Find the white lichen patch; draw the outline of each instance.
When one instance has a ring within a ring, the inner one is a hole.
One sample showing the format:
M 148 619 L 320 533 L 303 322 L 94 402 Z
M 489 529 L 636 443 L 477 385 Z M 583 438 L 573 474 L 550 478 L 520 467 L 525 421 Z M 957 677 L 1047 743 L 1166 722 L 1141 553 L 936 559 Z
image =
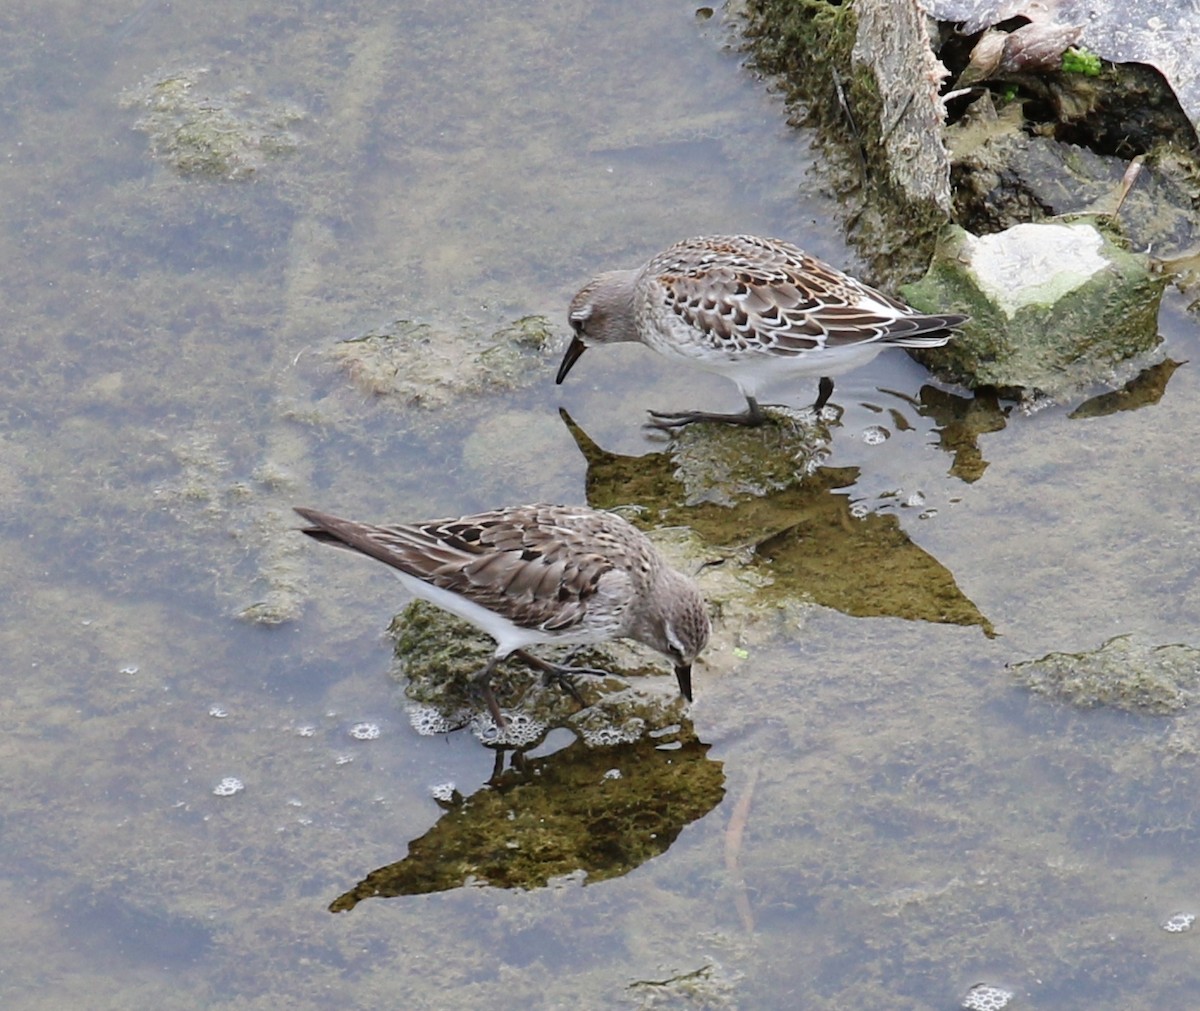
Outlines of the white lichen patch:
M 1018 310 L 1031 305 L 1051 305 L 1083 285 L 1109 264 L 1101 252 L 1103 240 L 1099 232 L 1089 224 L 1028 223 L 1015 226 L 999 233 L 980 237 L 969 236 L 965 246 L 970 258 L 968 266 L 981 290 L 1011 319 Z

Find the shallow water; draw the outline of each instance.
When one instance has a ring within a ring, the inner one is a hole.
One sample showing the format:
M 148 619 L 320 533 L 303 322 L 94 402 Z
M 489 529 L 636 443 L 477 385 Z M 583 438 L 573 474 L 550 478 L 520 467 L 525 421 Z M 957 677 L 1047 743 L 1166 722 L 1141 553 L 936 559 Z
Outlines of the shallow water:
M 913 405 L 929 375 L 900 354 L 839 380 L 829 466 L 850 477 L 817 496 L 828 538 L 881 515 L 941 569 L 990 626 L 845 615 L 805 585 L 767 607 L 728 598 L 711 661 L 697 672 L 693 727 L 723 771 L 725 799 L 637 869 L 583 887 L 576 878 L 528 891 L 475 887 L 368 901 L 335 916 L 326 907 L 371 871 L 394 862 L 442 816 L 429 788 L 452 781 L 468 795 L 492 775 L 493 755 L 467 734 L 417 737 L 389 682 L 386 624 L 404 603 L 394 579 L 294 535 L 293 503 L 378 519 L 451 514 L 514 501 L 583 499 L 586 463 L 556 409 L 561 405 L 610 454 L 660 453 L 663 441 L 638 427 L 646 407 L 736 409 L 732 385 L 678 374 L 636 346 L 590 352 L 557 389 L 554 356 L 516 392 L 472 394 L 452 413 L 398 408 L 353 386 L 328 355 L 333 343 L 406 318 L 488 334 L 519 316 L 545 314 L 560 328 L 570 293 L 596 269 L 634 264 L 682 235 L 736 230 L 779 235 L 853 268 L 808 142 L 726 46 L 727 26 L 679 3 L 603 5 L 439 4 L 10 3 L 0 22 L 5 388 L 0 464 L 4 564 L 0 848 L 0 999 L 6 1007 L 500 1007 L 951 1007 L 979 980 L 1017 992 L 1021 1008 L 1182 1007 L 1192 1002 L 1196 934 L 1163 931 L 1167 917 L 1200 905 L 1196 852 L 1199 734 L 1192 720 L 1077 709 L 1019 689 L 1004 665 L 1133 633 L 1151 643 L 1196 642 L 1195 371 L 1181 366 L 1157 404 L 1079 421 L 1064 407 L 991 418 L 962 471 L 944 420 Z M 199 175 L 169 165 L 170 128 L 139 130 L 169 78 L 187 110 L 225 110 L 257 143 Z M 1197 360 L 1195 319 L 1171 296 L 1161 318 L 1170 357 Z M 871 557 L 862 581 L 901 580 Z M 245 784 L 231 797 L 212 792 L 226 776 Z M 374 741 L 350 734 L 363 721 L 380 726 Z

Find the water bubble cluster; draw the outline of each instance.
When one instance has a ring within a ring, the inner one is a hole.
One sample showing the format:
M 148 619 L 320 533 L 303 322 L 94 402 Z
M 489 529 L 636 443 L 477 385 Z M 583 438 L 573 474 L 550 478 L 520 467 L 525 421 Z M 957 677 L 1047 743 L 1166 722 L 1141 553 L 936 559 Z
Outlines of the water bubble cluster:
M 381 729 L 378 724 L 367 722 L 360 722 L 351 727 L 349 731 L 349 735 L 356 740 L 374 740 L 379 738 L 381 734 Z
M 996 986 L 984 983 L 978 983 L 970 988 L 961 1003 L 961 1007 L 970 1011 L 1000 1011 L 1007 1006 L 1013 997 L 1012 993 Z
M 645 735 L 645 723 L 642 719 L 634 717 L 624 723 L 593 727 L 581 727 L 580 732 L 586 744 L 591 747 L 606 747 L 636 742 Z
M 214 718 L 221 719 L 227 718 L 229 714 L 227 710 L 218 705 L 212 705 L 209 710 L 209 715 Z
M 454 795 L 456 791 L 456 784 L 452 780 L 444 783 L 434 785 L 430 787 L 430 793 L 435 800 L 448 803 L 453 800 Z
M 298 736 L 305 737 L 313 737 L 316 732 L 316 727 L 312 725 L 306 725 L 296 728 L 295 732 Z
M 478 739 L 484 743 L 517 747 L 525 747 L 538 741 L 546 732 L 548 725 L 524 713 L 504 714 L 508 725 L 503 729 L 498 726 L 489 714 L 479 714 L 471 722 L 471 730 Z
M 1195 914 L 1187 913 L 1176 913 L 1167 919 L 1162 925 L 1162 929 L 1167 932 L 1174 933 L 1181 933 L 1190 930 L 1195 920 Z
M 879 445 L 886 441 L 890 436 L 890 431 L 883 426 L 877 425 L 872 425 L 865 428 L 862 433 L 862 438 L 864 443 L 869 446 Z
M 416 732 L 423 736 L 433 736 L 448 733 L 458 729 L 467 722 L 465 718 L 456 720 L 443 715 L 438 709 L 428 705 L 410 705 L 408 709 L 408 716 L 411 725 Z
M 244 788 L 244 783 L 239 779 L 235 777 L 224 777 L 213 790 L 213 794 L 217 796 L 231 796 L 241 792 Z

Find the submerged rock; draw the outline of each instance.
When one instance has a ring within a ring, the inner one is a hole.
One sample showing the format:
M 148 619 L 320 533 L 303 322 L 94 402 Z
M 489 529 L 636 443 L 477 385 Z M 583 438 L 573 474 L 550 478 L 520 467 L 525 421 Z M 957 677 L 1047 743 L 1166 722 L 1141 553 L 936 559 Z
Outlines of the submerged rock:
M 268 104 L 255 101 L 245 88 L 221 95 L 200 87 L 207 70 L 189 69 L 149 79 L 122 94 L 122 106 L 146 110 L 134 126 L 149 135 L 153 153 L 181 175 L 240 181 L 252 177 L 270 157 L 293 152 L 300 144 L 291 127 L 305 117 L 302 111 L 292 104 Z
M 478 393 L 516 389 L 530 383 L 544 371 L 547 355 L 557 345 L 548 321 L 542 316 L 528 316 L 516 320 L 487 336 L 467 328 L 449 329 L 409 320 L 397 320 L 392 325 L 337 343 L 332 354 L 356 386 L 368 394 L 390 398 L 402 407 L 445 408 Z
M 922 358 L 971 388 L 984 386 L 1024 398 L 1065 396 L 1105 377 L 1115 364 L 1148 351 L 1158 344 L 1157 314 L 1165 279 L 1151 274 L 1147 259 L 1119 248 L 1090 221 L 1021 224 L 994 235 L 976 237 L 955 226 L 945 231 L 928 274 L 921 281 L 905 287 L 904 296 L 918 308 L 949 307 L 969 313 L 973 320 L 963 333 L 945 347 L 922 353 Z
M 1109 639 L 1097 650 L 1078 653 L 1052 653 L 1040 659 L 1013 664 L 1010 669 L 1021 683 L 1038 693 L 1059 698 L 1082 707 L 1107 706 L 1123 710 L 1163 715 L 1181 712 L 1200 697 L 1200 649 L 1181 644 L 1151 646 L 1136 642 L 1130 634 Z

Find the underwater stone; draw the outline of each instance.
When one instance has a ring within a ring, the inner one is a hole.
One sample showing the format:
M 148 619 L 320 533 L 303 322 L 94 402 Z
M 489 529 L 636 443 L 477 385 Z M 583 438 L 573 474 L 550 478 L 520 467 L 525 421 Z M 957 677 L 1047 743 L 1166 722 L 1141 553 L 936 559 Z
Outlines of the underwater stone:
M 1040 659 L 1013 664 L 1010 669 L 1025 686 L 1040 694 L 1057 697 L 1083 707 L 1106 706 L 1128 711 L 1165 715 L 1179 712 L 1196 700 L 1200 685 L 1200 650 L 1183 644 L 1150 646 L 1136 642 L 1129 634 L 1108 639 L 1098 650 L 1079 653 L 1052 653 Z

